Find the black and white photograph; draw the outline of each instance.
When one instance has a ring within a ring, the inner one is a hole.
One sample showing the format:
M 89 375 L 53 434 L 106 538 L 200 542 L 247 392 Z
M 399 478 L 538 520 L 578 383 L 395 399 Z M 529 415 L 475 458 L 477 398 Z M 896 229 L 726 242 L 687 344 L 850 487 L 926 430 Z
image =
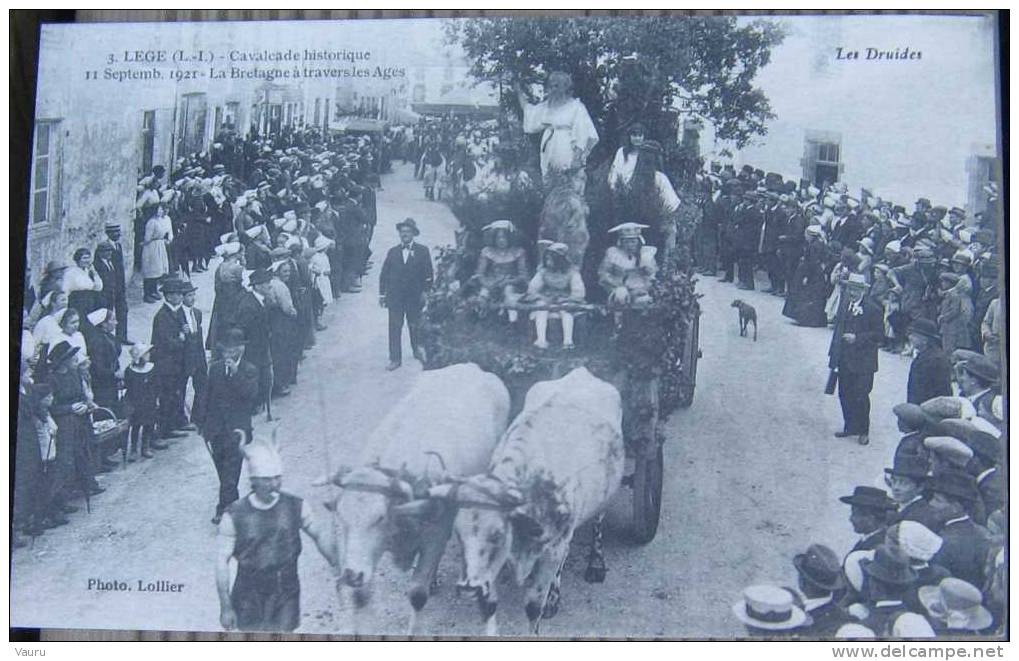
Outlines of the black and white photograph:
M 74 22 L 41 24 L 22 206 L 11 214 L 11 252 L 24 251 L 23 279 L 11 286 L 12 347 L 10 625 L 11 629 L 189 633 L 199 640 L 269 634 L 411 639 L 610 639 L 844 641 L 1008 641 L 1007 244 L 1001 86 L 1000 12 L 744 13 L 716 12 L 522 12 L 347 20 L 238 20 L 147 17 L 79 10 Z

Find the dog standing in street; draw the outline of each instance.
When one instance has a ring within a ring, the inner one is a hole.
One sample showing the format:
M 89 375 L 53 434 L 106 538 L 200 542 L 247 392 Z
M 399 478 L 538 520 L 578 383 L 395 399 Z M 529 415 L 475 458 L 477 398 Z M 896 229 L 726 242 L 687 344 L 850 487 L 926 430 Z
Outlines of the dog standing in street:
M 739 299 L 732 301 L 731 307 L 738 309 L 739 317 L 740 336 L 747 336 L 748 329 L 748 325 L 752 323 L 754 328 L 753 339 L 756 343 L 757 337 L 757 316 L 755 308 Z

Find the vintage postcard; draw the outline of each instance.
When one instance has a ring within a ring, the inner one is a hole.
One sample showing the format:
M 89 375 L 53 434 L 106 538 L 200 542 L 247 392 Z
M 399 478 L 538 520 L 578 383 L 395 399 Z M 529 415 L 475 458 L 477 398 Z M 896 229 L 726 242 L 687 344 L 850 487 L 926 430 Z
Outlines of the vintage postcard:
M 390 20 L 46 24 L 41 35 L 27 215 L 11 222 L 27 234 L 12 527 L 11 626 L 74 629 L 266 632 L 380 636 L 837 640 L 1007 638 L 1007 448 L 1002 160 L 998 95 L 998 15 L 978 12 L 902 15 L 553 16 Z

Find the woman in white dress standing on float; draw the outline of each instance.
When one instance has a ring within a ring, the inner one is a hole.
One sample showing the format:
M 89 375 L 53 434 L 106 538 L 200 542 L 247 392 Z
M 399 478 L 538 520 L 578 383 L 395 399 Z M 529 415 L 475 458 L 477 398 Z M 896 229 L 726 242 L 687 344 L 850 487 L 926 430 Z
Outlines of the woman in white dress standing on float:
M 573 96 L 572 81 L 569 75 L 563 72 L 551 72 L 546 83 L 547 98 L 540 103 L 531 104 L 519 83 L 515 86 L 523 112 L 523 130 L 528 133 L 542 132 L 540 147 L 540 165 L 543 178 L 547 180 L 549 173 L 555 171 L 573 177 L 582 175 L 588 156 L 600 139 L 587 109 L 579 99 Z

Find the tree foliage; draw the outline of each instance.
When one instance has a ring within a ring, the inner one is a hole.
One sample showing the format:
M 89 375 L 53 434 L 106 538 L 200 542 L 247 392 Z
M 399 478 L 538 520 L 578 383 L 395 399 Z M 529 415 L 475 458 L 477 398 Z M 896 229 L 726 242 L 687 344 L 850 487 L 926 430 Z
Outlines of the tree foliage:
M 549 71 L 562 70 L 572 74 L 576 95 L 585 103 L 603 137 L 597 154 L 591 155 L 595 162 L 608 157 L 617 146 L 620 130 L 639 117 L 654 138 L 669 142 L 675 133 L 677 115 L 683 113 L 712 123 L 717 137 L 744 146 L 753 136 L 766 134 L 766 121 L 773 117 L 766 95 L 752 83 L 759 70 L 769 62 L 771 49 L 784 39 L 779 25 L 763 20 L 738 25 L 735 17 L 590 17 L 542 19 L 498 18 L 464 19 L 446 24 L 446 40 L 460 44 L 472 62 L 473 77 L 509 85 L 519 80 L 523 85 L 540 82 Z M 502 98 L 508 109 L 517 106 L 515 95 L 505 94 Z

